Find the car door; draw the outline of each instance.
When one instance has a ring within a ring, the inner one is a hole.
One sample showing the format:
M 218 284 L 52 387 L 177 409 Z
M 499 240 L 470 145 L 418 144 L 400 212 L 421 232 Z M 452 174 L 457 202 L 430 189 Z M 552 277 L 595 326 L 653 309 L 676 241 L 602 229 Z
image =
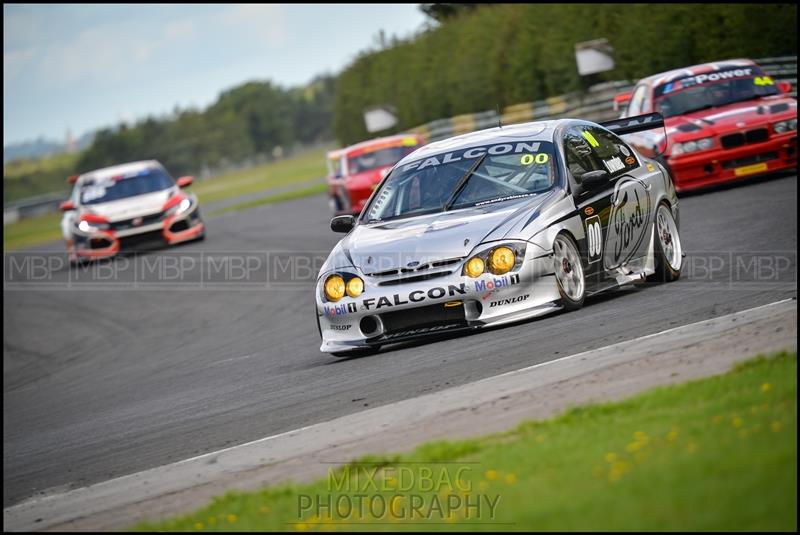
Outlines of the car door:
M 592 153 L 611 176 L 609 197 L 608 215 L 604 223 L 603 265 L 606 271 L 622 269 L 625 274 L 640 270 L 639 260 L 645 258 L 649 244 L 648 233 L 652 227 L 655 207 L 651 193 L 653 173 L 641 172 L 643 168 L 638 156 L 627 143 L 610 131 L 594 126 L 590 126 L 586 128 L 597 143 L 592 145 Z
M 579 192 L 575 197 L 576 209 L 584 227 L 585 235 L 584 241 L 578 244 L 584 258 L 586 279 L 589 284 L 599 283 L 606 278 L 603 257 L 605 242 L 604 237 L 607 231 L 611 209 L 611 197 L 614 192 L 612 181 L 589 190 L 583 185 L 581 176 L 588 172 L 603 170 L 602 163 L 592 149 L 592 145 L 596 140 L 586 126 L 573 126 L 566 131 L 563 138 L 563 145 L 566 163 L 573 192 Z

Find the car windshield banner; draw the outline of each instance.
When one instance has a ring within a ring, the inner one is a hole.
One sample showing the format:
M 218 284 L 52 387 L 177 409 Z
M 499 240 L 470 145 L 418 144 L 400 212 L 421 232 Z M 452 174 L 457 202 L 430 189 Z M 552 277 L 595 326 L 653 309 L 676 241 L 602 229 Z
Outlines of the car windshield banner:
M 729 68 L 707 73 L 695 75 L 678 79 L 661 85 L 655 88 L 655 97 L 657 97 L 680 90 L 703 84 L 712 83 L 728 80 L 756 77 L 762 77 L 761 70 L 753 66 Z

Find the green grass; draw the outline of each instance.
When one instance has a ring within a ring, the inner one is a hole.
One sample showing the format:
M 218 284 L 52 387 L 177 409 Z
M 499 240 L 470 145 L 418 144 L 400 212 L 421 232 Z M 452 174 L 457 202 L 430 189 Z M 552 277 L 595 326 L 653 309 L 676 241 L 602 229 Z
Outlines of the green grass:
M 317 184 L 307 187 L 279 193 L 265 197 L 246 201 L 212 211 L 209 215 L 216 215 L 228 212 L 241 210 L 262 205 L 288 201 L 319 194 L 326 192 L 329 187 L 325 182 L 321 184 Z
M 242 171 L 233 172 L 193 184 L 189 189 L 197 194 L 202 209 L 202 203 L 213 202 L 251 193 L 256 193 L 273 188 L 300 184 L 324 176 L 326 172 L 325 154 L 332 147 L 321 147 L 279 161 L 261 165 Z M 4 227 L 4 250 L 8 251 L 32 246 L 61 238 L 59 224 L 61 214 L 47 214 L 13 223 Z M 210 215 L 295 199 L 324 192 L 327 188 L 325 184 L 314 185 L 236 204 L 210 213 Z
M 30 247 L 43 243 L 60 239 L 62 236 L 60 228 L 61 213 L 52 213 L 26 219 L 4 226 L 4 250 L 11 251 L 23 248 Z
M 233 172 L 216 178 L 198 182 L 192 187 L 201 202 L 211 202 L 230 198 L 251 193 L 256 193 L 264 190 L 303 182 L 324 176 L 327 172 L 326 163 L 326 153 L 334 147 L 328 146 L 305 152 L 286 159 L 253 167 L 247 170 Z
M 549 421 L 522 423 L 516 430 L 473 440 L 425 443 L 410 454 L 368 458 L 350 464 L 309 485 L 286 484 L 251 493 L 229 492 L 198 512 L 163 522 L 138 524 L 135 529 L 176 531 L 289 530 L 293 531 L 382 530 L 795 530 L 797 526 L 796 434 L 797 428 L 796 353 L 783 353 L 768 359 L 761 356 L 723 375 L 675 386 L 653 389 L 626 401 L 575 408 Z M 315 514 L 313 503 L 325 503 L 329 496 L 342 508 L 342 515 Z M 481 511 L 463 508 L 466 499 L 483 504 Z M 381 511 L 382 503 L 394 504 L 394 513 Z M 364 508 L 375 507 L 372 514 L 358 509 L 359 496 Z M 340 488 L 343 474 L 348 473 L 350 485 Z M 440 514 L 434 503 L 434 495 L 445 506 Z

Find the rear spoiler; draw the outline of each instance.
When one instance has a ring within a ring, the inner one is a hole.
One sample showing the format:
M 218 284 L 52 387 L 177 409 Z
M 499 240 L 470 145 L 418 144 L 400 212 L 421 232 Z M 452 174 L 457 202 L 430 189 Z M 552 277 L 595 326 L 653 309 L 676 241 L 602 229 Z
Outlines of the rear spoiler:
M 658 112 L 651 113 L 597 123 L 618 135 L 622 135 L 664 127 L 664 121 L 663 116 Z

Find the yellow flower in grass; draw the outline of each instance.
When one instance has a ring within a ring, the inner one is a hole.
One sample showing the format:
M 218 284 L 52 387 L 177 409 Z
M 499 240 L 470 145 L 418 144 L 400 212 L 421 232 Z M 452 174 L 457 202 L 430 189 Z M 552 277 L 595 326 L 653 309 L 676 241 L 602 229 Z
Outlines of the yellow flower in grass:
M 697 446 L 694 442 L 690 442 L 687 446 L 687 451 L 688 453 L 692 453 L 696 452 L 697 448 Z
M 195 530 L 200 531 L 202 531 L 204 528 L 204 524 L 201 522 L 196 522 L 194 526 Z
M 626 447 L 626 451 L 630 453 L 632 453 L 636 452 L 640 450 L 642 446 L 642 443 L 638 442 L 634 442 L 630 444 L 629 443 Z
M 295 524 L 295 529 L 298 531 L 304 531 L 307 529 L 307 525 L 304 523 L 299 523 Z
M 232 524 L 236 522 L 237 520 L 237 516 L 234 514 L 229 514 L 227 517 L 227 521 Z
M 674 429 L 669 432 L 666 434 L 667 441 L 671 443 L 678 439 L 679 432 L 675 429 Z
M 485 471 L 485 477 L 490 480 L 493 480 L 497 478 L 497 471 L 492 469 Z
M 512 485 L 516 483 L 517 479 L 515 475 L 516 474 L 510 473 L 505 476 L 505 480 L 507 484 Z
M 479 489 L 484 491 L 488 489 L 489 488 L 489 484 L 487 481 L 483 480 L 482 479 L 479 483 Z
M 733 426 L 738 429 L 744 425 L 744 421 L 740 417 L 736 416 L 734 416 L 731 421 Z
M 771 386 L 770 383 L 763 383 L 761 386 L 761 391 L 766 394 L 767 393 L 771 390 Z
M 618 457 L 615 452 L 610 452 L 605 455 L 605 461 L 609 463 L 613 463 L 617 461 Z
M 782 424 L 780 421 L 775 421 L 771 422 L 770 427 L 773 432 L 778 432 L 781 430 Z

